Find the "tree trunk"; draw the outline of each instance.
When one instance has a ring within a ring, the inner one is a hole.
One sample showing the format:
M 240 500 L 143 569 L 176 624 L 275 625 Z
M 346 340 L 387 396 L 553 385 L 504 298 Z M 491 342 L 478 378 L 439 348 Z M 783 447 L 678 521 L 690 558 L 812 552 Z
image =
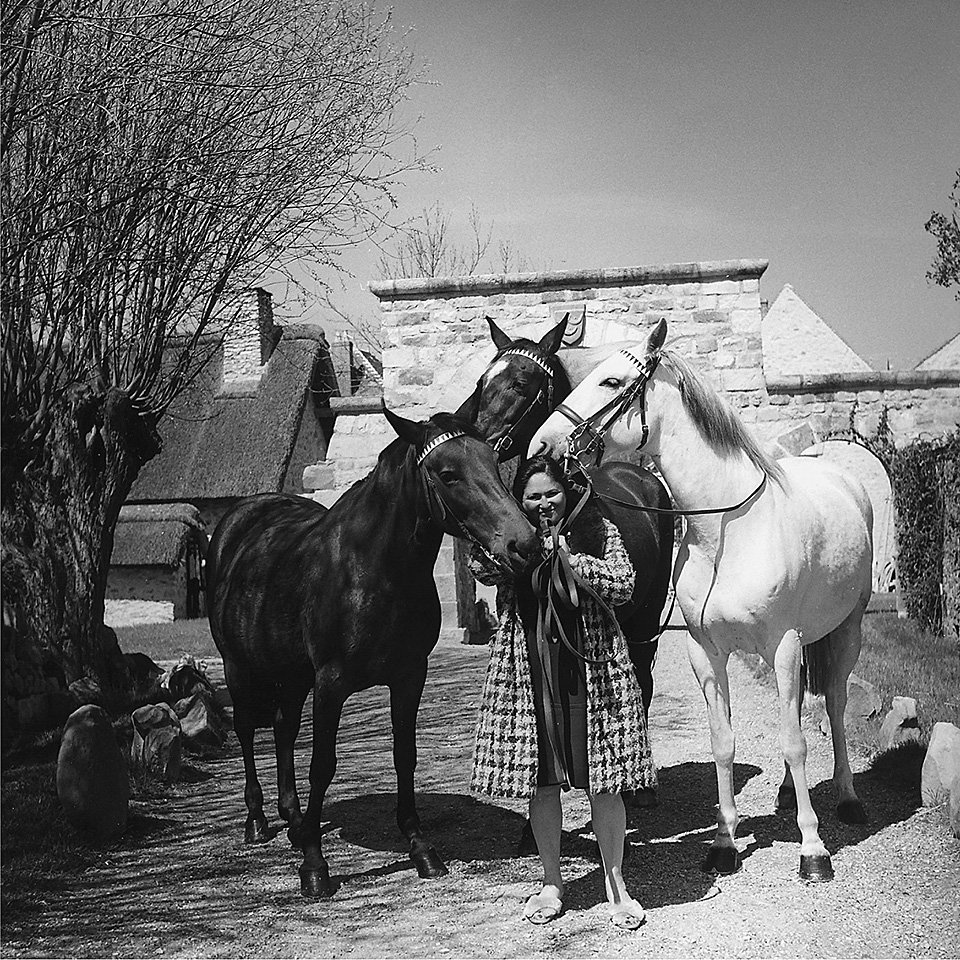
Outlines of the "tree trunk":
M 16 626 L 17 645 L 33 645 L 46 658 L 60 665 L 67 683 L 86 675 L 95 678 L 112 704 L 119 707 L 126 675 L 114 633 L 103 626 L 104 599 L 115 526 L 123 503 L 140 468 L 160 449 L 154 425 L 142 420 L 122 390 L 76 386 L 51 413 L 51 425 L 42 457 L 20 480 L 2 507 L 4 604 Z

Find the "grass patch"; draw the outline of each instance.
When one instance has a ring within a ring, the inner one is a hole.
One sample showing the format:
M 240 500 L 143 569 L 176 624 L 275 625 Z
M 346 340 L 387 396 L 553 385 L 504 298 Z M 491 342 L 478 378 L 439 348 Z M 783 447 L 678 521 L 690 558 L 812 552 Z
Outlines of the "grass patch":
M 874 755 L 880 750 L 879 733 L 881 723 L 896 695 L 916 698 L 922 745 L 926 745 L 935 722 L 944 721 L 960 726 L 960 646 L 919 626 L 915 621 L 900 618 L 895 614 L 878 613 L 866 616 L 863 621 L 863 646 L 854 673 L 875 686 L 883 702 L 879 717 L 847 724 L 847 740 Z M 774 671 L 757 655 L 741 653 L 738 657 L 746 663 L 758 680 L 774 690 L 776 686 Z M 905 762 L 909 757 L 894 750 L 891 763 Z
M 907 696 L 916 698 L 922 739 L 927 740 L 936 722 L 945 721 L 960 726 L 960 647 L 957 643 L 923 629 L 912 620 L 899 618 L 892 614 L 874 614 L 864 618 L 862 651 L 854 672 L 860 677 L 875 685 L 883 701 L 884 711 L 890 708 L 893 696 Z
M 103 849 L 94 848 L 83 842 L 65 820 L 56 791 L 56 762 L 46 762 L 4 770 L 0 788 L 3 822 L 1 857 L 2 863 L 2 907 L 5 920 L 31 910 L 31 904 L 62 888 L 65 881 L 80 874 L 101 860 L 105 854 Z
M 116 628 L 116 633 L 121 650 L 125 653 L 144 653 L 155 661 L 162 660 L 176 660 L 185 654 L 200 659 L 216 659 L 220 656 L 211 636 L 208 620 L 204 619 L 193 619 L 144 624 Z

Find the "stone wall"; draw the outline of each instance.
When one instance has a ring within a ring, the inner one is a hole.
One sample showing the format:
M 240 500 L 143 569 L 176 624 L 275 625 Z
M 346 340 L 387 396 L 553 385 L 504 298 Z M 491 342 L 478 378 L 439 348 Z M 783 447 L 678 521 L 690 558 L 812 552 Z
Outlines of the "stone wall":
M 236 319 L 227 329 L 224 340 L 223 361 L 223 383 L 225 387 L 256 384 L 261 379 L 271 350 L 276 338 L 271 295 L 263 289 L 253 288 L 245 292 L 239 305 Z
M 578 320 L 579 347 L 643 339 L 661 316 L 668 320 L 668 346 L 685 357 L 726 396 L 764 443 L 777 455 L 808 453 L 829 436 L 855 428 L 871 436 L 885 407 L 896 442 L 902 445 L 920 436 L 941 435 L 960 424 L 960 370 L 873 372 L 787 288 L 771 310 L 771 323 L 766 327 L 759 286 L 766 260 L 733 260 L 609 269 L 430 279 L 401 279 L 370 284 L 380 301 L 385 345 L 383 356 L 384 399 L 395 411 L 422 419 L 437 411 L 457 409 L 495 353 L 484 318 L 491 317 L 508 335 L 538 338 L 567 312 Z M 394 438 L 375 400 L 334 400 L 340 406 L 326 461 L 305 471 L 305 487 L 324 503 L 333 503 L 342 490 L 374 468 L 378 451 Z M 889 557 L 877 557 L 878 586 Z M 450 551 L 446 548 L 437 569 L 444 568 Z M 772 359 L 766 370 L 765 348 Z

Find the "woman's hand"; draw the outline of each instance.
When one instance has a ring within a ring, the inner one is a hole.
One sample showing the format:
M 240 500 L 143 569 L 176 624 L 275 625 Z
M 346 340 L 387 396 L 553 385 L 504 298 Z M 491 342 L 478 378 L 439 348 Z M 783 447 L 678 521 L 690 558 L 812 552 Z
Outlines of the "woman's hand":
M 554 539 L 552 533 L 548 533 L 544 536 L 543 543 L 543 551 L 546 556 L 552 555 L 554 548 Z M 569 554 L 569 548 L 565 536 L 558 537 L 558 544 L 561 549 Z

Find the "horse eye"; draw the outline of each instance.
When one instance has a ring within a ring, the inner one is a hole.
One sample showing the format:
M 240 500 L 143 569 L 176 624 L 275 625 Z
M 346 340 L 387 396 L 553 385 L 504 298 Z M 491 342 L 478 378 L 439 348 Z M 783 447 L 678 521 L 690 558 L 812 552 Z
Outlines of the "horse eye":
M 600 385 L 604 387 L 617 388 L 621 386 L 620 381 L 616 378 L 612 377 L 608 377 L 602 381 Z
M 454 470 L 441 470 L 439 474 L 440 480 L 446 485 L 450 485 L 458 481 L 460 479 Z

